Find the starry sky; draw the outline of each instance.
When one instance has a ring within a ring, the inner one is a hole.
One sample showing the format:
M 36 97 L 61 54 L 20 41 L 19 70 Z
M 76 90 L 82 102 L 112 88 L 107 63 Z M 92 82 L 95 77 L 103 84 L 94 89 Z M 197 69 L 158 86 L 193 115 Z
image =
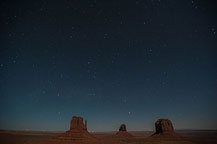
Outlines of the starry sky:
M 175 129 L 217 129 L 217 17 L 217 1 L 195 0 L 112 0 L 105 1 L 95 0 L 36 0 L 22 0 L 18 1 L 8 0 L 1 0 L 0 7 L 0 129 L 21 130 L 63 131 L 68 130 L 72 115 L 81 116 L 88 120 L 88 131 L 116 131 L 121 123 L 126 123 L 128 130 L 135 131 L 153 130 L 155 121 L 159 118 L 169 118 L 173 122 Z

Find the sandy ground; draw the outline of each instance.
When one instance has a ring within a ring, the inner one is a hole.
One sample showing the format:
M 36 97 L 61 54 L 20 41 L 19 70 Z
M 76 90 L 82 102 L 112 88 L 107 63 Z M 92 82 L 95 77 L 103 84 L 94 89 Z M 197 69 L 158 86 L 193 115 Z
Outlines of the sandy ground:
M 115 133 L 92 133 L 93 135 L 99 139 L 102 144 L 217 144 L 217 131 L 205 130 L 207 131 L 199 131 L 188 130 L 184 131 L 178 131 L 176 132 L 183 136 L 183 140 L 173 140 L 155 139 L 151 139 L 150 136 L 154 132 L 129 132 L 135 137 L 129 138 L 121 138 L 116 136 Z M 49 139 L 54 137 L 60 134 L 61 133 L 53 132 L 38 132 L 18 131 L 6 131 L 2 130 L 1 132 L 0 130 L 0 144 L 36 144 L 41 142 L 41 141 Z

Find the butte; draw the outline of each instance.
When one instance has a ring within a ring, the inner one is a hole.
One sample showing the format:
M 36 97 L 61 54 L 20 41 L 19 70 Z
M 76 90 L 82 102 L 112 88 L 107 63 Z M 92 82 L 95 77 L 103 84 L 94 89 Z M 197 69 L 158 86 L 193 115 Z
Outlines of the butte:
M 134 137 L 129 133 L 127 132 L 126 125 L 124 124 L 122 124 L 119 129 L 119 130 L 116 134 L 116 136 L 121 137 L 127 138 L 128 137 Z
M 174 128 L 172 122 L 168 119 L 158 119 L 155 123 L 155 132 L 151 137 L 155 138 L 166 139 L 179 139 L 182 137 L 174 131 Z
M 99 140 L 96 138 L 91 134 L 87 131 L 87 120 L 86 120 L 84 125 L 83 120 L 83 119 L 84 118 L 80 117 L 73 116 L 71 121 L 70 128 L 69 130 L 62 134 L 58 136 L 43 142 L 40 144 L 99 144 Z

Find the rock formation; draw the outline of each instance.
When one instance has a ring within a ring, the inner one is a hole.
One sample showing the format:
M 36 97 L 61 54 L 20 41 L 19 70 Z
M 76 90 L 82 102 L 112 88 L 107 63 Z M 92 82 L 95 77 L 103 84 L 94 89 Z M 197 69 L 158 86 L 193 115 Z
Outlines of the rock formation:
M 122 124 L 119 129 L 119 132 L 116 133 L 117 136 L 124 137 L 132 137 L 132 135 L 131 134 L 127 132 L 126 125 L 124 124 Z
M 119 131 L 128 131 L 126 129 L 126 125 L 124 124 L 122 124 L 119 129 Z
M 83 118 L 79 117 L 73 116 L 71 122 L 70 129 L 71 131 L 76 130 L 83 130 L 87 131 L 87 120 L 85 120 L 85 125 L 83 122 Z
M 153 137 L 166 138 L 180 138 L 180 136 L 176 133 L 174 132 L 174 128 L 172 122 L 168 119 L 158 119 L 155 123 L 155 130 L 156 132 L 152 135 Z
M 70 128 L 69 130 L 62 134 L 52 139 L 48 140 L 42 143 L 45 144 L 67 144 L 71 143 L 76 144 L 97 144 L 99 143 L 98 139 L 91 135 L 87 130 L 87 122 L 86 120 L 84 125 L 83 120 L 83 119 L 84 118 L 80 117 L 73 116 L 71 121 Z
M 174 131 L 174 129 L 171 121 L 167 119 L 160 119 L 156 121 L 155 124 L 156 134 L 165 133 L 173 133 Z

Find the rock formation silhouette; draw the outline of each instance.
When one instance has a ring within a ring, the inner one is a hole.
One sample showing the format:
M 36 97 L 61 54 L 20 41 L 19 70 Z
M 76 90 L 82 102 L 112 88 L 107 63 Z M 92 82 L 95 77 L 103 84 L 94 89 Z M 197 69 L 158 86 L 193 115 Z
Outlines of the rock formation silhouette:
M 156 121 L 155 124 L 156 134 L 165 133 L 173 133 L 174 131 L 174 129 L 171 121 L 167 119 L 160 119 Z
M 174 128 L 172 122 L 168 119 L 158 119 L 155 123 L 155 132 L 152 136 L 152 137 L 165 138 L 180 138 L 181 136 L 174 131 Z
M 87 131 L 87 120 L 85 120 L 85 124 L 83 123 L 83 119 L 84 118 L 80 117 L 73 116 L 71 122 L 70 129 L 71 131 L 76 130 L 83 130 Z
M 98 144 L 99 142 L 97 138 L 96 138 L 87 131 L 87 120 L 86 120 L 84 125 L 83 120 L 83 119 L 84 118 L 80 117 L 73 116 L 71 121 L 70 128 L 69 130 L 62 134 L 52 139 L 48 140 L 42 143 L 45 144 L 67 144 L 71 143 L 76 144 Z
M 120 129 L 119 127 L 119 132 L 116 133 L 117 136 L 122 137 L 132 137 L 132 135 L 131 134 L 127 132 L 126 125 L 125 124 L 121 124 Z
M 124 124 L 122 124 L 119 129 L 119 131 L 128 131 L 126 129 L 126 125 Z

